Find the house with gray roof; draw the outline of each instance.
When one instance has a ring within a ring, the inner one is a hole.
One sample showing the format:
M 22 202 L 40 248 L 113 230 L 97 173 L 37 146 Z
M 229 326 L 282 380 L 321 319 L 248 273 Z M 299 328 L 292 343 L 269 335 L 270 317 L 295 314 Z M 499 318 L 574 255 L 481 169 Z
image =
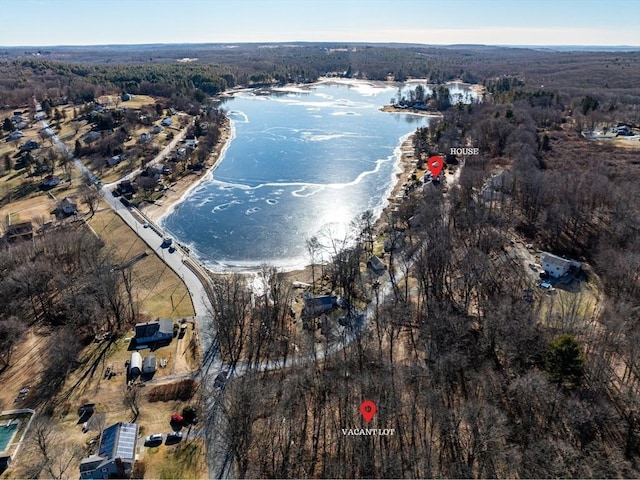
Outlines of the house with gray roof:
M 83 459 L 80 463 L 80 475 L 82 479 L 128 478 L 132 472 L 135 461 L 138 432 L 138 428 L 136 424 L 120 422 L 103 430 L 98 453 Z
M 139 323 L 135 325 L 135 334 L 136 348 L 145 348 L 159 342 L 170 342 L 173 338 L 173 327 L 174 323 L 172 319 L 157 319 L 156 321 Z

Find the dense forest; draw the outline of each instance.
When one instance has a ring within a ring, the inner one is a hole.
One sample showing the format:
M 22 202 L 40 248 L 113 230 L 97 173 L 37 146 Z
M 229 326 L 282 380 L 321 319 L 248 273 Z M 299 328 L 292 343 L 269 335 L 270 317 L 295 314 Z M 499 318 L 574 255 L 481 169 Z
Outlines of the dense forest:
M 483 83 L 495 78 L 519 77 L 530 88 L 542 88 L 575 96 L 597 93 L 600 105 L 638 105 L 637 91 L 633 89 L 633 79 L 638 77 L 639 52 L 564 52 L 496 47 L 452 47 L 446 48 L 367 45 L 303 44 L 246 45 L 230 46 L 221 45 L 165 46 L 93 48 L 52 47 L 44 52 L 25 51 L 19 48 L 4 49 L 0 54 L 0 105 L 12 106 L 27 103 L 34 92 L 41 98 L 65 98 L 75 102 L 87 101 L 110 90 L 159 96 L 184 104 L 186 100 L 202 102 L 206 97 L 237 86 L 260 86 L 298 82 L 313 82 L 323 75 L 330 74 L 374 80 L 386 80 L 389 74 L 399 81 L 409 78 L 425 78 L 435 84 L 458 79 L 470 83 Z
M 412 198 L 399 214 L 406 222 L 404 249 L 393 253 L 395 265 L 413 281 L 398 280 L 393 295 L 380 305 L 375 291 L 368 291 L 376 309 L 371 323 L 348 347 L 329 359 L 273 374 L 251 370 L 228 385 L 223 401 L 229 450 L 239 477 L 326 478 L 462 478 L 637 477 L 640 451 L 638 330 L 640 295 L 638 228 L 638 150 L 619 153 L 584 141 L 562 121 L 539 128 L 533 119 L 539 112 L 527 101 L 478 105 L 445 113 L 443 120 L 415 136 L 417 151 L 459 144 L 454 131 L 481 148 L 482 156 L 467 159 L 458 186 L 445 195 L 435 188 Z M 571 255 L 591 264 L 582 283 L 602 289 L 597 300 L 578 294 L 550 304 L 523 296 L 528 284 L 525 274 L 507 254 L 513 237 L 536 243 L 540 248 Z M 350 267 L 353 275 L 338 287 L 346 294 L 355 286 L 366 288 L 368 274 L 356 268 L 366 257 L 361 243 L 333 260 L 332 272 Z M 222 325 L 242 325 L 232 313 L 249 308 L 249 294 L 237 282 L 234 288 L 225 287 L 217 317 Z M 499 202 L 485 202 L 477 193 L 495 166 L 508 167 Z M 357 409 L 361 399 L 375 399 L 380 413 L 371 425 L 362 424 Z M 290 334 L 279 316 L 254 315 L 273 337 Z M 341 429 L 366 427 L 394 430 L 394 436 L 345 436 Z M 223 331 L 226 351 L 241 352 L 241 342 L 231 343 L 228 330 Z M 245 356 L 256 365 L 269 354 L 258 357 L 255 348 Z M 414 216 L 421 216 L 420 226 L 408 227 Z M 542 132 L 548 132 L 550 143 L 543 149 Z M 219 428 L 220 419 L 211 422 L 211 429 Z M 327 337 L 325 347 L 329 351 L 333 341 Z
M 327 73 L 373 80 L 426 78 L 435 84 L 457 79 L 485 85 L 485 101 L 469 105 L 442 103 L 443 117 L 414 135 L 415 158 L 461 146 L 478 147 L 479 155 L 463 158 L 447 155 L 448 165 L 461 169 L 459 181 L 447 189 L 433 184 L 415 190 L 398 209 L 384 234 L 398 237 L 388 257 L 392 289 L 384 296 L 368 270 L 361 268 L 371 254 L 371 226 L 366 218 L 355 225 L 355 236 L 323 269 L 337 293 L 373 312 L 368 322 L 352 325 L 344 348 L 334 348 L 342 340 L 324 336 L 325 356 L 272 373 L 260 368 L 261 363 L 287 354 L 292 327 L 287 315 L 291 292 L 278 273 L 269 270 L 265 301 L 254 299 L 241 276 L 214 280 L 211 293 L 218 336 L 213 344 L 229 364 L 243 369 L 221 389 L 205 383 L 206 435 L 210 442 L 210 459 L 227 458 L 237 477 L 308 478 L 461 478 L 640 477 L 640 147 L 586 139 L 584 131 L 623 124 L 640 129 L 640 52 L 558 52 L 509 48 L 470 47 L 442 48 L 359 45 L 299 44 L 263 48 L 259 45 L 152 47 L 96 52 L 70 48 L 38 52 L 6 51 L 0 53 L 0 104 L 12 107 L 29 103 L 32 96 L 83 103 L 105 92 L 143 93 L 164 98 L 166 106 L 196 106 L 228 88 L 312 81 Z M 125 282 L 111 272 L 98 242 L 82 235 L 62 245 L 50 238 L 2 251 L 2 328 L 19 332 L 28 309 L 49 324 L 64 322 L 86 330 L 97 315 L 115 327 L 127 318 Z M 532 281 L 513 257 L 517 242 L 584 261 L 580 293 L 555 297 L 530 293 Z M 394 430 L 390 436 L 346 436 L 341 429 L 363 428 L 357 408 L 364 398 L 376 401 L 379 413 L 369 427 Z M 50 289 L 67 302 L 50 303 Z M 487 200 L 481 193 L 489 180 L 493 191 Z M 218 352 L 208 351 L 204 358 L 211 361 Z M 312 349 L 318 337 L 307 337 Z

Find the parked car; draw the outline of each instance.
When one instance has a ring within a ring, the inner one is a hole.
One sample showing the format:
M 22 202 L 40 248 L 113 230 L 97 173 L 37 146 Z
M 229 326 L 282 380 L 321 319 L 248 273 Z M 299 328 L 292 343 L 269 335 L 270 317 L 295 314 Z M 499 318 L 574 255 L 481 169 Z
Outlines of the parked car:
M 544 281 L 543 281 L 538 284 L 538 286 L 541 288 L 548 291 L 553 291 L 554 289 L 554 288 L 551 284 L 551 283 Z
M 175 432 L 168 433 L 166 437 L 166 442 L 165 442 L 167 445 L 181 442 L 182 438 L 182 434 L 183 433 L 174 431 Z
M 156 446 L 161 444 L 163 440 L 163 434 L 159 433 L 160 434 L 153 434 L 146 437 L 145 436 L 144 445 L 147 446 Z

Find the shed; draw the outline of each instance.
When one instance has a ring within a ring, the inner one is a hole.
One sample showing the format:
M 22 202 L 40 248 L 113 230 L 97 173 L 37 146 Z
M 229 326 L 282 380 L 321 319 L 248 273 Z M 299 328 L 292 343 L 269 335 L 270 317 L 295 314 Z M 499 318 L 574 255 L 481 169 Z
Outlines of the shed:
M 142 373 L 145 374 L 154 374 L 157 368 L 157 357 L 154 355 L 150 355 L 146 357 L 145 357 L 142 364 Z
M 386 268 L 385 264 L 384 264 L 380 258 L 374 255 L 368 260 L 367 265 L 371 268 L 376 272 L 383 272 Z
M 132 352 L 130 360 L 129 369 L 129 373 L 132 377 L 140 375 L 142 371 L 142 358 L 139 352 Z
M 5 237 L 8 241 L 32 239 L 33 235 L 33 225 L 29 222 L 24 222 L 20 223 L 14 224 L 8 226 L 5 235 Z

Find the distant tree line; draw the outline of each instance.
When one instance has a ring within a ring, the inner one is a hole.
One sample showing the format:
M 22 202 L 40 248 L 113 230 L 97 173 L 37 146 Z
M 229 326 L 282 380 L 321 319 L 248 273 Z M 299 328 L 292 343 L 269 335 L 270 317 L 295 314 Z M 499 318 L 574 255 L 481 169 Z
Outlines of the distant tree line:
M 298 82 L 313 82 L 323 75 L 334 74 L 373 80 L 386 80 L 391 73 L 398 82 L 413 78 L 425 78 L 435 85 L 456 79 L 472 83 L 484 82 L 489 92 L 496 94 L 508 93 L 525 83 L 531 87 L 564 88 L 568 85 L 586 95 L 595 88 L 600 89 L 616 104 L 629 104 L 628 99 L 621 103 L 622 95 L 631 94 L 632 79 L 638 76 L 638 53 L 579 52 L 553 52 L 475 47 L 443 48 L 411 46 L 304 44 L 295 46 L 279 45 L 274 48 L 259 48 L 255 45 L 242 45 L 232 49 L 209 46 L 197 46 L 185 51 L 168 46 L 155 48 L 153 55 L 144 56 L 125 49 L 121 53 L 94 51 L 90 47 L 60 56 L 53 52 L 38 59 L 10 52 L 0 56 L 7 59 L 0 62 L 0 105 L 27 105 L 35 92 L 38 98 L 65 98 L 74 103 L 86 102 L 107 92 L 118 91 L 164 97 L 172 104 L 188 101 L 202 103 L 206 98 L 236 86 L 267 86 Z M 179 63 L 177 55 L 198 59 L 192 62 Z M 579 70 L 571 67 L 577 63 L 581 65 Z

